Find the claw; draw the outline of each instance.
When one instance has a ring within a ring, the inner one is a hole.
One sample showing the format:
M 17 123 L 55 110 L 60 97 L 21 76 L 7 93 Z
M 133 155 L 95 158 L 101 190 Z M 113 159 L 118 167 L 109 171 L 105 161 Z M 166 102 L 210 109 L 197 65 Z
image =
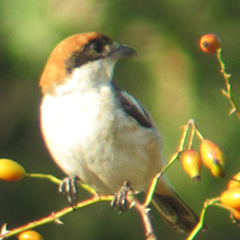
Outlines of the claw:
M 63 193 L 67 193 L 68 197 L 68 199 L 69 203 L 73 206 L 77 201 L 77 189 L 76 187 L 77 181 L 80 179 L 76 176 L 72 177 L 68 177 L 62 180 L 62 181 L 59 187 L 59 192 L 65 194 Z
M 122 212 L 128 210 L 131 204 L 130 203 L 128 200 L 128 195 L 133 193 L 133 189 L 130 187 L 130 183 L 126 181 L 125 181 L 123 185 L 118 192 L 115 193 L 113 201 L 111 203 L 112 208 L 117 208 Z

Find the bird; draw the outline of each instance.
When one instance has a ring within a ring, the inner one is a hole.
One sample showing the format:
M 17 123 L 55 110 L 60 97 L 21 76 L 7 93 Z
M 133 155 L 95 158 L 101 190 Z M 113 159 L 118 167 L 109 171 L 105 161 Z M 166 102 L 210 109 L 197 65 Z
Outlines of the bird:
M 42 134 L 46 145 L 53 159 L 68 177 L 77 177 L 84 183 L 95 189 L 98 194 L 115 194 L 125 182 L 129 183 L 134 192 L 147 192 L 154 177 L 164 166 L 162 139 L 148 112 L 140 104 L 136 99 L 117 85 L 113 78 L 115 66 L 118 60 L 136 56 L 136 51 L 132 48 L 117 42 L 103 34 L 95 32 L 88 32 L 74 35 L 67 38 L 58 44 L 51 54 L 48 60 L 40 79 L 39 84 L 43 96 L 40 108 L 40 118 Z M 198 215 L 190 209 L 173 189 L 164 175 L 158 182 L 153 198 L 155 205 L 165 221 L 177 232 L 190 232 L 198 222 Z

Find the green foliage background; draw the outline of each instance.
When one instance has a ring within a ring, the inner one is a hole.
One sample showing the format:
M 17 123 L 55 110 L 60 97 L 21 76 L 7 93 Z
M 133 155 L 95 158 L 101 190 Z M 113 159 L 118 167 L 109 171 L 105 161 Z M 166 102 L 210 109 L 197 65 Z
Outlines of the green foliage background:
M 200 52 L 197 40 L 204 34 L 214 32 L 222 38 L 223 57 L 232 76 L 231 80 L 236 101 L 240 105 L 240 65 L 239 61 L 240 21 L 240 5 L 238 0 L 201 0 L 172 0 L 134 0 L 111 1 L 107 0 L 46 0 L 41 1 L 31 0 L 0 0 L 0 148 L 0 157 L 14 159 L 23 165 L 28 172 L 51 173 L 63 179 L 64 175 L 52 161 L 44 145 L 39 128 L 39 108 L 41 96 L 38 86 L 38 80 L 49 55 L 58 42 L 71 35 L 87 31 L 96 31 L 104 33 L 120 43 L 125 43 L 137 50 L 139 56 L 133 60 L 123 61 L 117 65 L 115 76 L 119 84 L 139 100 L 150 112 L 164 139 L 166 160 L 170 157 L 176 149 L 181 132 L 180 126 L 185 125 L 189 118 L 194 118 L 201 133 L 221 146 L 226 155 L 228 174 L 233 176 L 240 168 L 239 158 L 240 126 L 236 116 L 227 116 L 231 106 L 221 94 L 220 89 L 225 87 L 216 57 Z M 63 217 L 64 225 L 50 224 L 37 228 L 46 239 L 92 239 L 144 239 L 143 230 L 138 213 L 134 209 L 122 214 L 111 210 L 108 203 L 99 203 Z M 25 179 L 19 182 L 11 183 L 0 181 L 0 224 L 7 223 L 9 229 L 39 218 L 68 205 L 66 198 L 57 192 L 57 186 L 43 180 Z M 201 182 L 193 183 L 183 171 L 178 162 L 169 170 L 168 175 L 173 185 L 189 205 L 199 213 L 205 199 L 218 196 L 226 187 L 227 180 L 214 178 L 207 170 L 203 169 Z M 240 229 L 231 223 L 228 213 L 222 209 L 211 207 L 206 217 L 208 231 L 197 236 L 196 239 L 239 239 Z M 185 239 L 186 235 L 174 233 L 153 210 L 153 221 L 158 239 Z M 79 198 L 83 199 L 89 196 L 82 191 Z M 200 142 L 196 141 L 194 145 L 197 149 Z

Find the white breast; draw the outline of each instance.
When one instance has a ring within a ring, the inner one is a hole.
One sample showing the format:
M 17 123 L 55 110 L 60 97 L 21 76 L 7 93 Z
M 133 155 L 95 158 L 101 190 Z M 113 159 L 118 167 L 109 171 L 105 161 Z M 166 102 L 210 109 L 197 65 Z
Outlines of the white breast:
M 41 117 L 42 129 L 47 145 L 55 160 L 66 173 L 70 175 L 79 175 L 79 165 L 82 165 L 81 161 L 85 159 L 89 161 L 93 161 L 92 156 L 102 142 L 99 142 L 97 138 L 102 137 L 103 139 L 108 137 L 113 120 L 113 116 L 109 115 L 107 120 L 105 115 L 101 113 L 104 107 L 106 112 L 108 106 L 103 106 L 105 97 L 93 92 L 91 93 L 83 94 L 76 92 L 60 96 L 54 96 L 46 95 L 43 100 L 41 108 Z
M 146 190 L 151 180 L 161 167 L 162 156 L 161 155 L 161 141 L 156 129 L 151 129 L 140 127 L 135 120 L 126 115 L 115 101 L 110 85 L 102 83 L 96 88 L 91 88 L 86 91 L 82 91 L 82 87 L 72 88 L 68 86 L 65 88 L 59 87 L 59 92 L 53 95 L 47 94 L 44 96 L 41 107 L 41 124 L 44 137 L 47 145 L 54 159 L 61 169 L 69 175 L 74 175 L 78 176 L 86 183 L 93 187 L 100 193 L 110 193 L 112 194 L 118 190 L 124 181 L 130 181 L 134 190 L 139 191 Z

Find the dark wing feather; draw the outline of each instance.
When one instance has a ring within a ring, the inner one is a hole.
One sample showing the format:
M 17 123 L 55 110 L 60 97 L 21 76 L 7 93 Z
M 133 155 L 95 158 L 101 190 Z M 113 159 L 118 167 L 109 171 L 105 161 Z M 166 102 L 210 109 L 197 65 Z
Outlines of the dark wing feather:
M 149 116 L 144 108 L 142 107 L 141 106 L 136 99 L 125 91 L 118 87 L 118 85 L 114 82 L 112 82 L 112 85 L 115 91 L 115 96 L 118 100 L 120 104 L 120 105 L 126 114 L 127 114 L 138 122 L 142 127 L 151 128 L 153 127 L 153 124 Z

